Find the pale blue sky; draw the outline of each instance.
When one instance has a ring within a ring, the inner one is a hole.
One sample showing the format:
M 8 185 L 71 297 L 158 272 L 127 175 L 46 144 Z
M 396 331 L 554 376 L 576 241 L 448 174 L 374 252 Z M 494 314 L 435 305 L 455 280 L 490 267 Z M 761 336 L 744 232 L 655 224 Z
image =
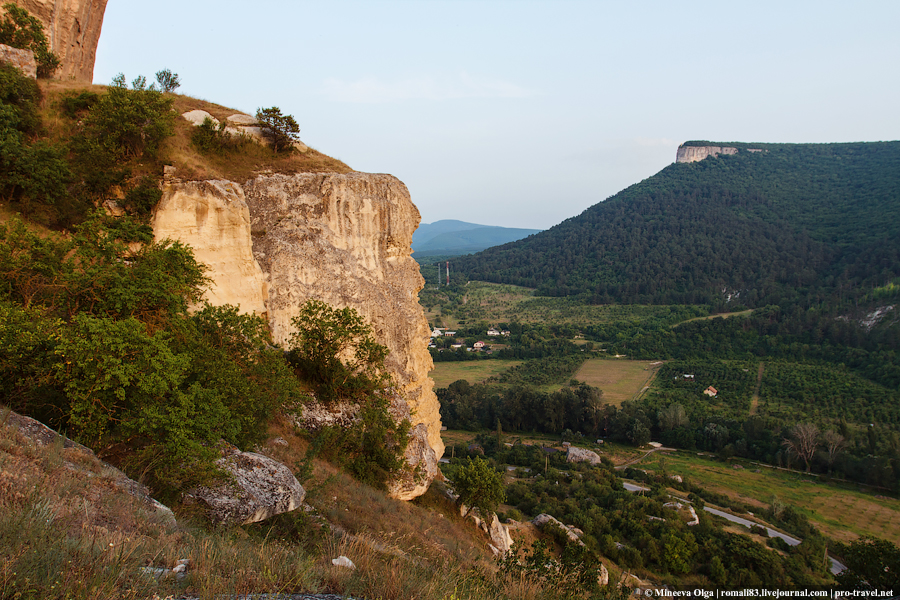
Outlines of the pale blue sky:
M 304 142 L 360 171 L 393 173 L 407 184 L 425 222 L 450 219 L 513 227 L 548 228 L 671 164 L 678 144 L 689 139 L 771 142 L 834 142 L 900 140 L 900 1 L 817 2 L 660 2 L 432 0 L 231 1 L 109 0 L 94 73 L 96 83 L 107 83 L 120 71 L 130 80 L 168 67 L 181 76 L 182 92 L 247 112 L 274 105 L 297 118 Z

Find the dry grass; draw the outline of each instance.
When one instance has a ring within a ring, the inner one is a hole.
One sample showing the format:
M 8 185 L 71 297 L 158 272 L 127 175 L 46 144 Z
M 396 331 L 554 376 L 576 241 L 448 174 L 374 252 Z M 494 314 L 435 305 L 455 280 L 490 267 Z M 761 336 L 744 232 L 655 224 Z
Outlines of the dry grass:
M 865 535 L 879 537 L 900 544 L 900 500 L 820 482 L 814 478 L 797 473 L 779 471 L 764 467 L 735 470 L 729 464 L 716 462 L 680 452 L 666 455 L 666 467 L 668 472 L 692 478 L 710 490 L 759 508 L 768 507 L 776 495 L 780 500 L 801 510 L 815 526 L 832 539 L 850 541 Z M 655 456 L 639 463 L 641 468 L 658 469 L 658 460 Z
M 594 359 L 587 360 L 575 375 L 576 379 L 601 389 L 604 393 L 604 402 L 619 407 L 624 401 L 633 399 L 648 388 L 660 365 L 659 361 L 645 361 Z
M 190 141 L 193 126 L 179 115 L 195 109 L 205 110 L 218 119 L 222 120 L 241 111 L 221 106 L 204 100 L 171 93 L 177 115 L 175 122 L 175 135 L 165 141 L 157 160 L 139 162 L 129 165 L 134 177 L 146 175 L 159 178 L 162 174 L 159 165 L 163 164 L 176 166 L 178 178 L 194 180 L 227 179 L 241 183 L 261 173 L 282 173 L 289 174 L 307 172 L 346 173 L 353 171 L 350 167 L 338 160 L 323 154 L 311 148 L 305 153 L 295 152 L 277 154 L 255 143 L 247 143 L 241 151 L 219 155 L 203 155 L 193 148 Z M 91 91 L 100 94 L 105 92 L 107 86 L 93 85 L 68 81 L 40 80 L 44 96 L 41 114 L 48 138 L 54 141 L 64 140 L 72 134 L 72 122 L 61 113 L 57 106 L 62 95 Z
M 465 380 L 472 384 L 479 383 L 484 381 L 524 362 L 520 360 L 509 360 L 493 359 L 491 360 L 468 361 L 460 362 L 451 361 L 445 362 L 436 362 L 430 377 L 435 381 L 435 388 L 446 388 L 449 384 L 459 380 Z

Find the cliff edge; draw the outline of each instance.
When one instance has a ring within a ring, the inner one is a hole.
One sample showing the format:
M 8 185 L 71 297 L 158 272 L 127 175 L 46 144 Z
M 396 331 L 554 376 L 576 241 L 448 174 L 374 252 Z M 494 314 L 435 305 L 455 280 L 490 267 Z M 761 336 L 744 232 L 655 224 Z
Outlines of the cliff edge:
M 16 5 L 27 10 L 42 22 L 52 52 L 60 58 L 61 64 L 53 76 L 58 79 L 71 79 L 88 83 L 92 81 L 97 47 L 102 27 L 107 0 L 10 0 Z
M 275 343 L 285 344 L 292 334 L 291 319 L 308 299 L 318 299 L 340 308 L 353 307 L 373 328 L 377 341 L 390 350 L 386 361 L 398 393 L 390 411 L 397 418 L 409 418 L 412 428 L 406 458 L 411 470 L 391 483 L 391 496 L 406 500 L 422 495 L 439 470 L 437 464 L 444 450 L 440 435 L 439 405 L 428 372 L 434 367 L 427 347 L 430 331 L 417 295 L 425 283 L 411 254 L 411 238 L 421 219 L 405 185 L 393 176 L 361 173 L 303 173 L 292 175 L 261 175 L 241 185 L 230 181 L 184 182 L 168 180 L 153 220 L 155 237 L 179 240 L 192 246 L 198 259 L 209 264 L 212 285 L 205 298 L 213 304 L 239 304 L 245 312 L 266 312 Z

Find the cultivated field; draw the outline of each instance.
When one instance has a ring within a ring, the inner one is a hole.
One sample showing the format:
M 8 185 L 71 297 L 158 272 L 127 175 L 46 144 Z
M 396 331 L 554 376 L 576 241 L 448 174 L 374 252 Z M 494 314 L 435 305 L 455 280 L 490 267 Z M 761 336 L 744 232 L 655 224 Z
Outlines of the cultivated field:
M 510 368 L 522 364 L 523 360 L 512 360 L 493 359 L 485 360 L 458 362 L 436 362 L 434 371 L 432 371 L 431 376 L 435 383 L 435 388 L 446 388 L 449 384 L 461 379 L 465 380 L 472 384 L 479 383 Z
M 770 506 L 774 498 L 805 513 L 813 524 L 829 537 L 843 541 L 848 541 L 864 535 L 876 536 L 900 544 L 900 500 L 863 492 L 857 489 L 819 482 L 817 478 L 799 473 L 782 471 L 768 467 L 743 463 L 744 469 L 735 469 L 729 464 L 706 459 L 683 451 L 666 454 L 665 461 L 667 472 L 688 477 L 708 489 L 761 508 Z M 634 466 L 652 470 L 659 469 L 658 453 L 654 453 Z
M 641 361 L 610 359 L 591 359 L 586 361 L 575 375 L 575 379 L 599 388 L 604 392 L 603 399 L 605 403 L 619 406 L 625 401 L 636 397 L 649 386 L 661 363 L 657 361 Z

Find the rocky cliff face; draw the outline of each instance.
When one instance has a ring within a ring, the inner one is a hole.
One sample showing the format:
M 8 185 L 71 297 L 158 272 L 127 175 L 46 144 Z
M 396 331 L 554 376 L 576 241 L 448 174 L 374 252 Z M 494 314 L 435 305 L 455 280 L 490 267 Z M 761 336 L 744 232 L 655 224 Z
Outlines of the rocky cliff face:
M 677 150 L 676 163 L 687 163 L 700 161 L 710 156 L 717 156 L 720 154 L 729 155 L 738 154 L 738 149 L 734 147 L 708 146 L 680 146 Z
M 192 247 L 196 258 L 210 268 L 206 275 L 213 281 L 205 295 L 205 299 L 215 306 L 227 304 L 239 306 L 243 312 L 264 314 L 267 287 L 264 276 L 252 253 L 250 229 L 250 215 L 241 186 L 229 181 L 180 182 L 168 180 L 164 185 L 162 198 L 155 212 L 152 224 L 157 242 L 167 238 L 180 241 Z
M 42 22 L 52 51 L 59 56 L 62 65 L 53 75 L 59 79 L 73 79 L 88 82 L 92 81 L 97 46 L 101 31 L 107 0 L 12 0 L 13 3 L 27 10 Z
M 390 175 L 354 174 L 309 174 L 260 176 L 241 186 L 231 182 L 168 182 L 153 221 L 156 238 L 173 238 L 192 245 L 199 260 L 212 264 L 213 290 L 207 296 L 212 303 L 236 303 L 242 292 L 253 289 L 252 298 L 240 302 L 243 310 L 267 313 L 274 340 L 283 344 L 292 336 L 291 319 L 308 299 L 319 299 L 337 307 L 353 307 L 373 327 L 377 341 L 390 349 L 387 361 L 399 394 L 391 409 L 397 418 L 409 418 L 413 426 L 406 458 L 412 469 L 394 482 L 390 492 L 395 498 L 410 499 L 422 494 L 437 473 L 437 462 L 445 449 L 440 437 L 439 405 L 428 374 L 433 366 L 427 347 L 430 331 L 416 296 L 424 284 L 410 251 L 411 237 L 421 218 L 404 184 Z M 256 280 L 255 268 L 260 268 L 265 281 Z M 255 290 L 261 290 L 262 311 Z M 252 240 L 252 260 L 246 257 Z

